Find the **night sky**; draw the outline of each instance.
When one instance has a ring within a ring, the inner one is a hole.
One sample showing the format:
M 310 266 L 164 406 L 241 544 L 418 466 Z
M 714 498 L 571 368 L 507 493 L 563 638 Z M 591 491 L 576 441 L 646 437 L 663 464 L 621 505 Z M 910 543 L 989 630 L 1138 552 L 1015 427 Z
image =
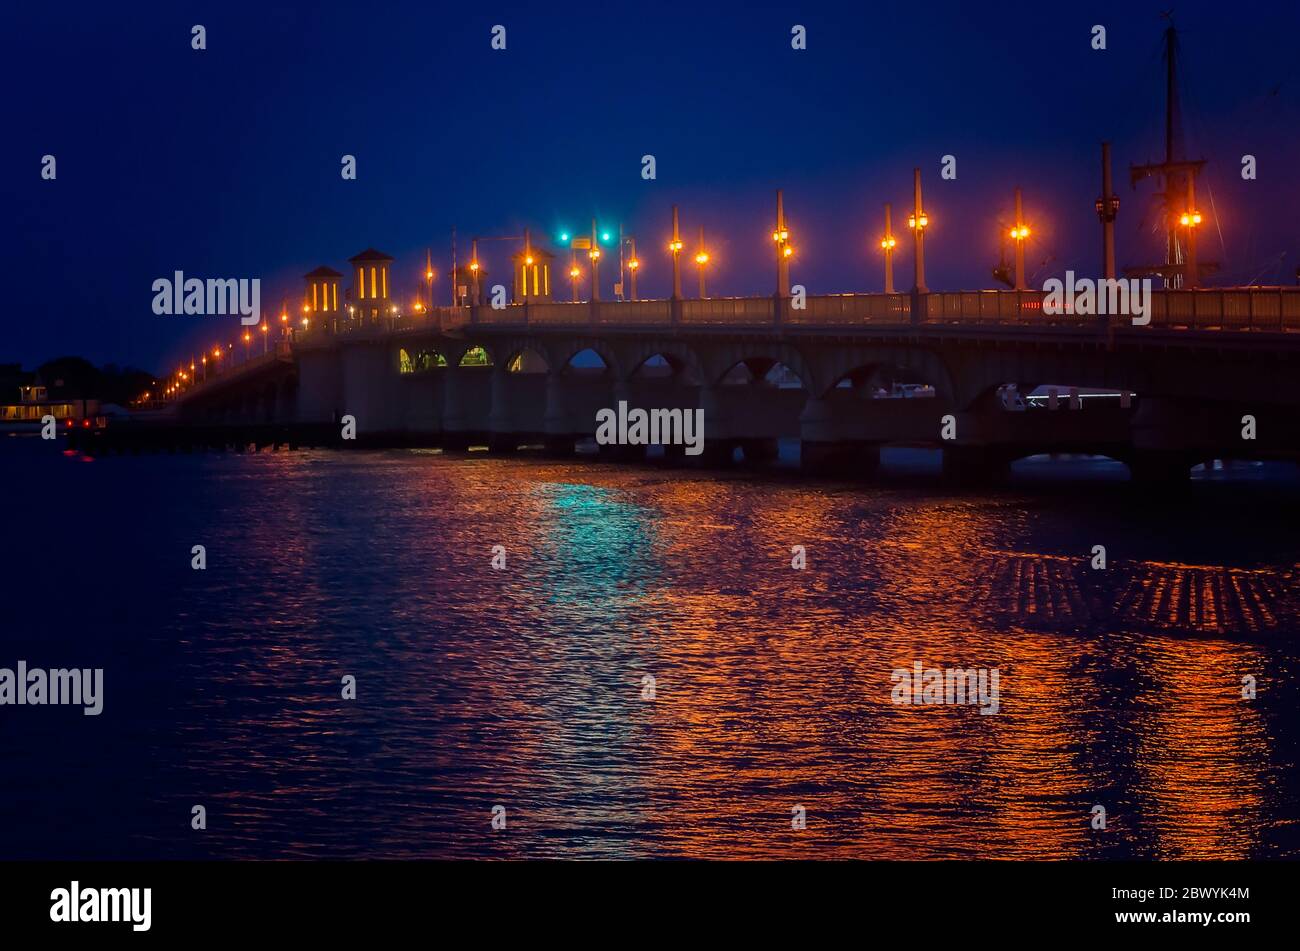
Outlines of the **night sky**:
M 237 317 L 155 317 L 151 283 L 180 269 L 192 277 L 262 278 L 264 312 L 299 300 L 302 274 L 323 262 L 346 272 L 346 258 L 370 245 L 395 255 L 394 290 L 413 296 L 432 247 L 438 301 L 449 301 L 450 228 L 457 227 L 463 264 L 470 236 L 532 230 L 538 240 L 599 221 L 638 236 L 642 296 L 667 296 L 672 279 L 664 245 L 676 201 L 689 251 L 702 223 L 715 260 L 708 287 L 712 295 L 772 294 L 771 230 L 775 187 L 782 186 L 797 255 L 791 277 L 814 294 L 882 289 L 878 242 L 883 201 L 895 203 L 895 231 L 905 232 L 913 166 L 922 167 L 928 213 L 927 274 L 931 289 L 987 288 L 1017 183 L 1035 234 L 1028 256 L 1035 285 L 1069 267 L 1095 277 L 1100 267 L 1098 141 L 1111 138 L 1120 210 L 1117 249 L 1121 266 L 1160 258 L 1151 182 L 1129 189 L 1127 165 L 1160 159 L 1163 147 L 1162 3 L 627 4 L 223 3 L 21 4 L 7 10 L 1 61 L 9 115 L 0 182 L 8 315 L 0 359 L 35 364 L 64 353 L 165 371 L 201 344 L 236 338 Z M 1187 148 L 1209 161 L 1201 258 L 1224 263 L 1215 283 L 1293 283 L 1300 260 L 1300 190 L 1294 178 L 1300 138 L 1300 10 L 1294 3 L 1179 3 Z M 496 280 L 509 285 L 506 244 L 481 255 Z M 910 285 L 911 255 L 904 240 L 895 267 L 899 287 Z M 1240 179 L 1242 154 L 1258 157 L 1258 181 Z M 357 155 L 358 180 L 341 180 L 340 157 Z M 1092 24 L 1107 26 L 1106 51 L 1089 48 Z M 57 156 L 57 181 L 40 179 L 41 156 Z M 938 177 L 943 154 L 957 156 L 957 180 Z M 492 25 L 507 26 L 507 50 L 489 48 Z M 793 24 L 807 26 L 808 50 L 791 50 Z M 658 180 L 642 181 L 640 158 L 656 155 Z M 208 49 L 192 51 L 190 29 L 205 25 Z M 601 269 L 606 298 L 615 268 Z

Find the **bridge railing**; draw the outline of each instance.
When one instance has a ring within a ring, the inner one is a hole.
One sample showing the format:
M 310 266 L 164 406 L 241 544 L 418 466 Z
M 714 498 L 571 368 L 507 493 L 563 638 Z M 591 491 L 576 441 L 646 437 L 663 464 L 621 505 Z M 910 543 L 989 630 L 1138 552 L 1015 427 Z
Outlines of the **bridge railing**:
M 594 306 L 589 301 L 512 304 L 496 310 L 489 306 L 432 308 L 425 311 L 371 318 L 348 318 L 325 322 L 295 336 L 295 343 L 308 344 L 335 336 L 360 337 L 408 332 L 443 332 L 468 326 L 553 328 L 582 327 L 679 327 L 684 329 L 722 327 L 776 327 L 777 303 L 770 297 L 667 300 L 603 301 Z M 780 325 L 789 327 L 838 329 L 860 326 L 969 326 L 982 325 L 1092 328 L 1107 322 L 1096 315 L 1048 314 L 1044 309 L 1045 293 L 1039 290 L 982 290 L 954 292 L 932 292 L 914 297 L 909 293 L 819 295 L 806 297 L 802 309 L 789 300 L 781 302 Z M 1300 287 L 1256 287 L 1246 288 L 1153 291 L 1150 300 L 1150 323 L 1136 327 L 1217 331 L 1300 332 Z M 1116 316 L 1109 322 L 1116 326 L 1130 326 L 1129 318 Z
M 179 393 L 177 399 L 186 400 L 254 374 L 275 364 L 292 360 L 292 349 L 289 341 L 279 341 L 265 353 L 240 361 L 230 362 L 230 357 L 225 358 L 226 362 L 208 361 L 208 375 Z
M 789 325 L 844 326 L 871 324 L 908 324 L 911 320 L 911 298 L 909 294 L 849 294 L 809 296 L 804 309 L 796 309 L 789 305 L 784 308 L 782 322 Z
M 933 292 L 920 297 L 921 314 L 918 322 L 926 324 L 1017 323 L 1066 323 L 1095 322 L 1096 318 L 1075 315 L 1047 316 L 1043 308 L 1044 293 L 1040 291 L 983 290 L 970 292 Z
M 1269 332 L 1300 330 L 1300 288 L 1278 287 L 1277 288 L 1215 289 L 1188 291 L 1167 291 L 1153 295 L 1152 324 L 1173 329 L 1250 330 Z

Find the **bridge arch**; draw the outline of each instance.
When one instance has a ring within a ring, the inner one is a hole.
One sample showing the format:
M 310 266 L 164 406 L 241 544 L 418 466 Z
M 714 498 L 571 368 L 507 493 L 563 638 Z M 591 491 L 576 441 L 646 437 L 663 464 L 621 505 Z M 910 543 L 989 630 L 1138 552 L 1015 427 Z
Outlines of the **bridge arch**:
M 470 342 L 461 350 L 457 362 L 457 367 L 490 367 L 495 365 L 495 360 L 491 349 L 483 344 Z
M 785 344 L 758 345 L 722 347 L 708 355 L 706 381 L 711 384 L 720 384 L 739 365 L 744 365 L 753 378 L 762 378 L 776 364 L 784 365 L 802 384 L 804 390 L 811 394 L 817 393 L 819 381 L 815 371 L 799 349 Z
M 504 362 L 507 371 L 511 373 L 533 374 L 550 372 L 551 360 L 543 350 L 530 344 L 525 344 L 514 348 Z
M 629 368 L 627 377 L 645 380 L 668 379 L 689 384 L 698 384 L 702 378 L 697 357 L 689 348 L 679 348 L 667 349 L 647 344 L 625 356 L 625 365 Z
M 589 358 L 585 355 L 592 355 L 600 361 L 600 376 L 619 378 L 618 364 L 610 348 L 600 345 L 593 346 L 590 342 L 583 342 L 575 345 L 572 344 L 561 353 L 568 351 L 567 356 L 557 363 L 562 373 L 582 372 L 597 369 L 593 367 L 583 367 L 581 363 L 575 365 L 574 360 L 582 356 L 585 363 Z
M 925 348 L 905 346 L 863 347 L 825 348 L 818 352 L 817 373 L 820 390 L 813 391 L 813 395 L 819 398 L 827 395 L 847 380 L 852 387 L 859 388 L 886 377 L 892 382 L 927 384 L 933 387 L 935 396 L 952 403 L 954 390 L 951 373 L 943 360 L 936 352 Z
M 398 352 L 398 370 L 400 374 L 409 374 L 425 371 L 448 366 L 448 360 L 441 352 L 430 348 L 412 349 L 401 348 Z
M 753 383 L 763 383 L 783 389 L 798 389 L 806 393 L 807 386 L 804 380 L 791 368 L 781 361 L 768 358 L 751 358 L 736 363 L 724 373 L 719 383 L 723 385 L 741 385 Z

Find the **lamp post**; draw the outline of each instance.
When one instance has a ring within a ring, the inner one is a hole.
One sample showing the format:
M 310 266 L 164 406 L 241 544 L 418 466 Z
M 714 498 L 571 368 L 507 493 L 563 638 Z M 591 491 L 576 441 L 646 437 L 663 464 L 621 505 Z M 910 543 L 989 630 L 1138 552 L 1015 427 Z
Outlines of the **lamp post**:
M 1103 276 L 1107 279 L 1114 279 L 1116 274 L 1114 232 L 1114 225 L 1120 204 L 1119 198 L 1113 194 L 1111 173 L 1110 150 L 1110 142 L 1102 142 L 1102 193 L 1095 203 L 1095 209 L 1102 224 L 1103 232 Z
M 1031 231 L 1025 223 L 1023 218 L 1021 190 L 1018 186 L 1015 190 L 1015 222 L 1010 232 L 1011 237 L 1015 243 L 1015 290 L 1022 291 L 1027 289 L 1024 270 L 1025 252 L 1025 242 Z
M 426 258 L 425 279 L 427 287 L 427 307 L 431 310 L 433 307 L 433 286 L 434 272 L 431 265 L 431 249 L 426 249 Z
M 672 255 L 673 279 L 673 286 L 672 299 L 676 301 L 682 298 L 680 263 L 680 253 L 683 246 L 680 239 L 678 206 L 674 205 L 672 209 L 673 228 L 671 240 L 668 247 Z
M 705 280 L 705 270 L 709 260 L 709 256 L 705 246 L 703 225 L 699 232 L 699 250 L 695 256 L 695 260 L 698 269 L 699 291 L 699 295 L 700 299 L 706 299 Z
M 260 324 L 260 330 L 263 341 L 263 355 L 265 356 L 268 352 L 269 338 L 268 325 L 264 319 Z
M 624 226 L 620 222 L 618 236 L 619 262 L 619 275 L 617 287 L 619 299 L 624 300 L 636 299 L 636 273 L 639 267 L 640 263 L 636 256 L 634 236 L 624 234 Z
M 627 263 L 630 279 L 630 300 L 637 300 L 637 272 L 639 268 L 639 261 L 636 256 L 635 243 L 635 238 L 629 238 L 631 256 Z
M 591 264 L 591 302 L 596 305 L 599 301 L 599 279 L 598 275 L 601 252 L 599 244 L 596 219 L 592 218 L 591 245 L 588 254 Z
M 884 253 L 884 290 L 886 294 L 894 294 L 893 273 L 893 255 L 896 244 L 896 240 L 892 234 L 891 215 L 891 205 L 887 202 L 884 206 L 885 228 L 884 235 L 881 240 L 880 245 Z
M 244 345 L 245 363 L 249 362 L 250 356 L 251 334 L 247 331 L 243 331 L 242 337 Z
M 576 303 L 579 299 L 578 292 L 578 286 L 581 276 L 581 272 L 577 263 L 576 252 L 571 252 L 571 266 L 569 272 L 572 289 L 572 302 Z
M 924 233 L 928 225 L 928 217 L 922 210 L 921 173 L 920 168 L 914 168 L 914 212 L 909 218 L 909 227 L 913 230 L 915 247 L 914 266 L 914 293 L 925 294 L 928 290 L 925 284 L 924 265 Z
M 470 269 L 472 274 L 472 284 L 473 284 L 471 301 L 472 305 L 476 306 L 480 303 L 479 278 L 480 266 L 477 254 L 477 237 L 472 241 Z
M 1180 216 L 1180 223 L 1187 231 L 1186 257 L 1184 267 L 1184 286 L 1188 289 L 1199 288 L 1199 279 L 1196 230 L 1202 223 L 1202 215 L 1196 210 L 1195 189 L 1195 177 L 1190 172 L 1187 176 L 1187 210 Z
M 776 195 L 776 227 L 773 234 L 777 258 L 777 291 L 776 296 L 779 300 L 789 296 L 789 260 L 793 253 L 793 248 L 789 242 L 789 231 L 785 219 L 783 207 L 783 191 L 778 189 Z

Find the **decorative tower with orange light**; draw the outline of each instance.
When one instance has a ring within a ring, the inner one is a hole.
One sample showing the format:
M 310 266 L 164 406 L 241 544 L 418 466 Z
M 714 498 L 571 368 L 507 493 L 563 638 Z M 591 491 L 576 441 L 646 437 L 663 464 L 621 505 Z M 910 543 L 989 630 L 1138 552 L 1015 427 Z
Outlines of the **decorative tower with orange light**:
M 390 310 L 390 266 L 395 259 L 371 247 L 349 259 L 354 275 L 353 294 L 360 317 L 376 318 Z
M 339 285 L 342 275 L 337 271 L 327 266 L 321 266 L 303 276 L 306 283 L 304 305 L 309 309 L 309 313 L 322 315 L 330 319 L 338 315 L 339 307 Z
M 514 288 L 513 299 L 516 303 L 546 302 L 551 300 L 551 263 L 554 259 L 554 255 L 544 249 L 536 247 L 526 238 L 524 248 L 512 256 Z

